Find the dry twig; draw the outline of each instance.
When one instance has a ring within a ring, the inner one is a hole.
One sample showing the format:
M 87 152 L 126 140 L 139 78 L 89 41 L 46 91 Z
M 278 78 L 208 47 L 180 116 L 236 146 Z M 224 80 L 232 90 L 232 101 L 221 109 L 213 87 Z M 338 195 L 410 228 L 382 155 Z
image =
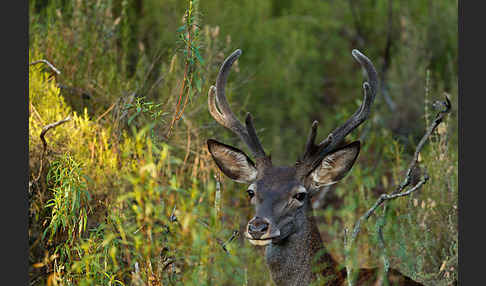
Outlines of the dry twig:
M 48 61 L 44 59 L 40 59 L 42 60 L 38 60 L 30 63 L 29 66 L 34 65 L 41 63 L 43 63 L 47 65 L 50 69 L 54 71 L 56 75 L 58 75 L 62 73 L 53 65 Z
M 407 196 L 418 190 L 428 181 L 429 177 L 424 167 L 424 174 L 422 179 L 418 181 L 418 183 L 408 189 L 409 190 L 403 191 L 412 183 L 412 173 L 417 166 L 419 154 L 427 141 L 438 125 L 442 122 L 445 115 L 450 112 L 451 106 L 450 99 L 446 95 L 446 101 L 437 103 L 435 105 L 441 105 L 445 108 L 439 111 L 435 119 L 429 127 L 417 146 L 412 160 L 409 165 L 405 178 L 391 194 L 382 194 L 371 208 L 356 221 L 354 229 L 348 242 L 347 231 L 345 229 L 345 246 L 346 256 L 348 256 L 349 251 L 352 247 L 355 240 L 361 229 L 361 223 L 372 215 L 376 209 L 387 201 L 402 197 Z M 384 245 L 384 240 L 381 234 L 383 225 L 379 225 L 378 230 L 380 244 Z M 348 285 L 353 286 L 353 281 L 348 278 Z M 389 268 L 385 263 L 389 260 L 384 256 L 385 265 L 385 269 Z M 351 272 L 348 262 L 346 266 L 348 272 Z
M 226 245 L 230 243 L 239 235 L 239 231 L 238 230 L 234 230 L 231 236 L 226 242 L 222 243 L 221 244 L 222 249 L 228 254 L 230 254 L 227 248 L 226 249 Z
M 47 152 L 47 143 L 45 139 L 45 136 L 48 131 L 58 126 L 71 120 L 71 116 L 68 116 L 64 119 L 47 125 L 43 127 L 40 136 L 40 138 L 43 144 L 43 150 L 41 154 L 40 165 L 38 177 L 33 180 L 36 182 L 38 181 L 42 173 L 43 164 L 43 160 L 45 155 Z
M 107 114 L 116 106 L 117 102 L 114 103 L 101 115 L 97 118 L 95 122 L 99 122 L 99 120 L 100 120 Z

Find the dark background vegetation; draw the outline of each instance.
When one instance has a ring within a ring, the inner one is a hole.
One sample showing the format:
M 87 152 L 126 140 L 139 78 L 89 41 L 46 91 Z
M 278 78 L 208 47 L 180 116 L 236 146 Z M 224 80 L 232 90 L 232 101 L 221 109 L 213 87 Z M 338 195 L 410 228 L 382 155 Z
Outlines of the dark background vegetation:
M 431 179 L 418 193 L 389 204 L 384 231 L 387 253 L 393 267 L 427 285 L 450 285 L 457 277 L 457 161 L 458 155 L 457 104 L 458 98 L 457 1 L 393 0 L 300 1 L 278 0 L 223 1 L 141 0 L 34 1 L 29 2 L 29 62 L 46 59 L 62 72 L 57 74 L 43 64 L 30 65 L 29 70 L 29 276 L 33 285 L 271 285 L 261 249 L 249 245 L 240 235 L 230 242 L 234 230 L 241 231 L 252 213 L 242 185 L 232 183 L 220 174 L 210 158 L 204 142 L 210 137 L 246 150 L 234 135 L 215 123 L 207 111 L 207 92 L 224 58 L 239 47 L 243 53 L 229 76 L 227 97 L 240 118 L 250 110 L 262 142 L 276 164 L 292 164 L 302 151 L 312 120 L 320 121 L 318 140 L 352 114 L 361 102 L 364 75 L 350 54 L 356 47 L 374 61 L 382 83 L 369 121 L 350 135 L 348 140 L 360 139 L 364 142 L 360 156 L 349 176 L 331 190 L 315 199 L 320 231 L 328 249 L 339 261 L 343 261 L 343 229 L 352 227 L 358 217 L 370 207 L 381 193 L 390 192 L 402 179 L 417 143 L 435 114 L 433 102 L 449 94 L 453 109 L 421 154 L 420 165 L 427 169 Z M 360 251 L 355 257 L 360 266 L 381 266 L 383 251 L 375 235 L 380 216 L 373 216 L 365 224 L 357 242 Z M 71 120 L 49 131 L 45 152 L 39 135 L 43 127 L 69 116 Z

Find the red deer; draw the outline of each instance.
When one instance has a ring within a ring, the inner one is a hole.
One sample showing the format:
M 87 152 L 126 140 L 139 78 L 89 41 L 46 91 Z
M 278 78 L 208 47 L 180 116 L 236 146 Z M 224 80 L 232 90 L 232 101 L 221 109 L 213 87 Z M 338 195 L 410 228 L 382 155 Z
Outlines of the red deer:
M 216 164 L 225 175 L 237 182 L 248 184 L 247 194 L 255 208 L 255 215 L 247 224 L 245 236 L 251 244 L 266 247 L 265 256 L 272 278 L 276 285 L 308 285 L 318 277 L 312 270 L 313 265 L 321 265 L 321 276 L 326 280 L 326 285 L 347 285 L 347 277 L 346 270 L 338 264 L 326 250 L 321 239 L 312 210 L 310 198 L 324 187 L 337 183 L 350 171 L 360 152 L 360 142 L 356 141 L 343 146 L 344 138 L 367 119 L 376 94 L 378 83 L 377 73 L 371 61 L 357 50 L 352 50 L 352 55 L 367 73 L 368 81 L 363 83 L 364 95 L 363 102 L 356 112 L 341 126 L 332 131 L 329 136 L 319 144 L 315 144 L 317 129 L 316 120 L 312 125 L 303 155 L 298 159 L 294 166 L 274 166 L 270 157 L 265 152 L 256 134 L 250 113 L 246 115 L 245 126 L 240 122 L 230 108 L 225 95 L 225 86 L 230 68 L 234 62 L 241 54 L 239 48 L 225 60 L 220 69 L 215 86 L 211 86 L 208 95 L 209 112 L 216 121 L 236 134 L 249 148 L 254 161 L 242 151 L 236 148 L 211 139 L 207 141 L 208 148 Z M 355 285 L 380 285 L 379 269 L 359 269 Z M 403 275 L 396 270 L 390 269 L 387 273 L 388 285 L 422 285 Z

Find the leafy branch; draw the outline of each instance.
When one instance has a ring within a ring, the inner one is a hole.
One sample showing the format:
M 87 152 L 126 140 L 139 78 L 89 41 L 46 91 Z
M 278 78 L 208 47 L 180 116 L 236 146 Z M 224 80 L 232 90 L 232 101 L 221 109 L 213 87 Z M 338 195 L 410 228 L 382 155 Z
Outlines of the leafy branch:
M 201 92 L 202 88 L 202 82 L 198 74 L 198 65 L 204 65 L 204 61 L 199 51 L 200 47 L 198 44 L 201 30 L 197 23 L 197 14 L 198 0 L 189 0 L 189 5 L 184 18 L 185 24 L 178 28 L 177 32 L 179 32 L 179 38 L 184 46 L 183 54 L 184 56 L 184 73 L 178 98 L 175 111 L 170 124 L 167 134 L 167 138 L 169 138 L 176 122 L 182 118 L 189 99 L 194 92 L 193 89 L 193 85 L 195 82 L 197 92 Z

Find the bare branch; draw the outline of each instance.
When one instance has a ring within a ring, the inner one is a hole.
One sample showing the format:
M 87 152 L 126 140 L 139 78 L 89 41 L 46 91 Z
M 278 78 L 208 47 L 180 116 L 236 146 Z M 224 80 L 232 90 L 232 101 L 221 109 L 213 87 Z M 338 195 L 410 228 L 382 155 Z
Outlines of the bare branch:
M 424 184 L 428 181 L 429 178 L 427 174 L 422 180 L 421 180 L 414 186 L 408 190 L 404 192 L 395 194 L 382 194 L 375 203 L 364 215 L 360 217 L 356 223 L 351 237 L 351 241 L 350 245 L 352 245 L 360 230 L 361 224 L 362 221 L 367 219 L 373 214 L 376 209 L 386 201 L 394 199 L 401 197 L 407 196 L 419 189 Z
M 422 138 L 417 146 L 414 154 L 413 159 L 409 165 L 404 181 L 402 182 L 392 194 L 395 194 L 400 192 L 406 187 L 410 184 L 412 172 L 415 168 L 418 161 L 419 154 L 423 148 L 426 142 L 431 135 L 440 123 L 442 122 L 445 115 L 450 112 L 451 104 L 449 99 L 446 95 L 446 101 L 441 103 L 444 107 L 444 109 L 439 111 L 431 125 L 427 130 L 425 134 Z
M 224 251 L 228 254 L 230 254 L 226 247 L 226 245 L 230 243 L 239 235 L 239 231 L 238 230 L 234 230 L 231 236 L 228 240 L 223 243 L 221 243 L 221 246 Z
M 38 181 L 42 173 L 43 164 L 43 160 L 46 152 L 47 152 L 47 143 L 45 139 L 45 136 L 48 131 L 58 126 L 71 120 L 71 116 L 68 116 L 64 119 L 47 125 L 43 127 L 40 136 L 40 138 L 43 144 L 43 150 L 41 154 L 40 165 L 38 176 L 33 180 L 36 182 Z
M 43 63 L 45 64 L 58 75 L 62 73 L 53 65 L 48 61 L 44 59 L 40 59 L 42 60 L 38 60 L 33 62 L 29 64 L 29 66 L 34 65 L 41 63 Z
M 406 177 L 402 183 L 390 194 L 382 194 L 372 207 L 361 217 L 360 217 L 355 225 L 352 235 L 351 240 L 351 245 L 358 234 L 360 230 L 360 226 L 362 221 L 369 218 L 373 214 L 377 207 L 378 207 L 386 201 L 401 197 L 410 195 L 413 192 L 417 190 L 424 184 L 428 181 L 429 177 L 425 170 L 423 179 L 418 182 L 415 186 L 404 192 L 401 192 L 411 183 L 411 177 L 412 171 L 416 166 L 418 159 L 419 154 L 428 139 L 433 132 L 442 121 L 445 115 L 450 112 L 451 106 L 450 101 L 448 97 L 446 97 L 446 101 L 442 104 L 445 106 L 445 109 L 440 111 L 437 115 L 436 118 L 420 141 L 415 151 L 414 156 L 410 164 L 406 174 Z
M 117 102 L 114 103 L 102 114 L 95 120 L 96 124 L 98 122 L 116 106 Z
M 58 121 L 54 123 L 49 124 L 43 127 L 42 132 L 41 130 L 40 138 L 43 144 L 43 152 L 45 152 L 47 148 L 47 143 L 45 139 L 45 136 L 48 131 L 58 126 L 71 120 L 71 117 L 69 116 L 68 115 L 65 119 Z
M 439 111 L 435 119 L 427 130 L 417 146 L 412 160 L 408 168 L 405 179 L 403 181 L 391 194 L 382 194 L 371 208 L 356 221 L 350 240 L 345 242 L 346 254 L 349 254 L 349 251 L 352 247 L 355 240 L 361 229 L 361 223 L 369 218 L 374 213 L 376 209 L 387 201 L 407 196 L 418 190 L 428 181 L 429 177 L 425 168 L 423 178 L 416 184 L 405 191 L 404 190 L 411 184 L 412 171 L 415 169 L 418 162 L 418 157 L 425 144 L 438 125 L 442 122 L 445 115 L 450 112 L 451 106 L 450 99 L 446 96 L 446 101 L 438 103 L 445 108 Z M 381 225 L 378 229 L 380 243 L 384 244 L 384 239 L 383 239 Z M 388 267 L 388 260 L 385 254 L 384 261 L 386 271 Z M 348 285 L 353 285 L 350 281 Z

